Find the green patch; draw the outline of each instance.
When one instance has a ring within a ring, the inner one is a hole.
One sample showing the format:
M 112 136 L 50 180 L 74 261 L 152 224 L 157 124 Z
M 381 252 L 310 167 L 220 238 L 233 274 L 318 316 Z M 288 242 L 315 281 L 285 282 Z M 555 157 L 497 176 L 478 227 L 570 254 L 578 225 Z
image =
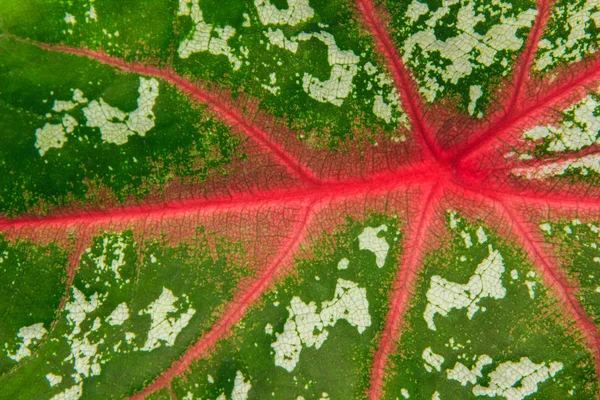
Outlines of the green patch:
M 388 292 L 396 272 L 400 249 L 397 241 L 401 238 L 397 219 L 379 215 L 371 217 L 363 223 L 349 220 L 343 228 L 331 234 L 327 232 L 314 248 L 312 257 L 298 261 L 293 274 L 285 279 L 263 297 L 260 305 L 253 307 L 240 323 L 235 326 L 232 337 L 219 343 L 209 358 L 198 361 L 191 367 L 191 371 L 173 382 L 173 388 L 178 398 L 192 395 L 196 398 L 216 398 L 223 394 L 229 398 L 234 393 L 247 393 L 249 399 L 284 398 L 299 398 L 314 399 L 325 398 L 342 399 L 363 398 L 369 383 L 369 371 L 388 308 Z
M 578 283 L 576 295 L 587 313 L 596 323 L 600 325 L 600 230 L 595 222 L 584 223 L 576 219 L 571 221 L 562 220 L 553 222 L 545 222 L 539 225 L 545 236 L 546 240 L 558 247 L 565 269 L 573 280 Z
M 25 240 L 9 241 L 1 234 L 0 239 L 0 308 L 3 318 L 0 328 L 0 374 L 6 373 L 21 360 L 25 359 L 35 352 L 38 344 L 46 335 L 56 317 L 56 311 L 65 292 L 65 282 L 68 265 L 67 253 L 55 245 L 40 246 Z
M 432 103 L 439 98 L 455 101 L 459 108 L 478 118 L 483 117 L 487 108 L 492 101 L 498 84 L 512 73 L 517 56 L 524 48 L 525 40 L 536 17 L 535 1 L 525 0 L 507 2 L 503 1 L 493 2 L 478 0 L 468 0 L 452 2 L 433 1 L 421 2 L 417 0 L 407 1 L 389 0 L 385 2 L 391 15 L 394 38 L 404 61 L 411 69 L 419 85 L 419 90 L 427 102 Z
M 177 246 L 170 246 L 162 240 L 151 240 L 142 245 L 135 241 L 130 231 L 104 234 L 95 238 L 92 245 L 84 251 L 78 271 L 66 302 L 51 332 L 45 337 L 34 356 L 23 359 L 12 374 L 0 378 L 3 398 L 27 398 L 50 397 L 60 394 L 77 394 L 86 398 L 123 398 L 136 392 L 166 369 L 215 322 L 216 314 L 231 297 L 239 279 L 246 274 L 246 266 L 237 264 L 233 259 L 243 257 L 243 250 L 240 245 L 199 229 L 194 238 Z
M 391 366 L 385 388 L 386 398 L 397 399 L 403 391 L 413 399 L 432 399 L 437 391 L 440 399 L 453 398 L 468 399 L 482 396 L 518 399 L 588 399 L 593 398 L 597 388 L 593 360 L 580 333 L 566 324 L 558 302 L 544 287 L 540 278 L 527 262 L 521 250 L 514 248 L 485 225 L 468 222 L 453 213 L 448 213 L 449 236 L 442 245 L 443 251 L 437 251 L 426 258 L 409 311 L 406 316 L 407 327 L 403 328 L 398 347 L 399 352 L 391 357 Z
M 231 136 L 230 129 L 209 116 L 204 108 L 191 103 L 189 99 L 162 81 L 130 74 L 117 73 L 110 67 L 101 65 L 86 58 L 44 51 L 32 46 L 9 39 L 0 42 L 0 78 L 3 82 L 0 92 L 0 129 L 3 133 L 0 138 L 0 174 L 5 178 L 0 181 L 0 213 L 11 216 L 34 211 L 45 213 L 58 206 L 74 203 L 99 207 L 139 199 L 149 195 L 169 197 L 164 188 L 170 184 L 200 184 L 210 175 L 223 174 L 225 166 L 237 155 L 239 140 Z

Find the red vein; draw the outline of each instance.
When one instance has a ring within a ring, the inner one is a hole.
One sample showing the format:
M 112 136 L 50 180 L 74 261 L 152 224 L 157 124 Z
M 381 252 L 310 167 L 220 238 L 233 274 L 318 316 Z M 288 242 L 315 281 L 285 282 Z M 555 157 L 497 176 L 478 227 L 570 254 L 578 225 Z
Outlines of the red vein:
M 168 386 L 175 377 L 185 372 L 192 362 L 206 355 L 208 351 L 214 347 L 217 342 L 229 335 L 232 327 L 242 319 L 249 307 L 258 301 L 275 277 L 281 273 L 282 268 L 303 239 L 311 218 L 314 202 L 304 208 L 304 213 L 295 225 L 291 236 L 282 247 L 284 249 L 275 257 L 274 261 L 261 272 L 259 276 L 249 287 L 237 294 L 232 302 L 233 306 L 223 314 L 208 333 L 203 336 L 193 345 L 187 349 L 183 356 L 164 372 L 151 384 L 138 393 L 132 396 L 131 400 L 142 399 L 156 391 Z
M 555 104 L 568 99 L 575 91 L 588 84 L 600 78 L 600 58 L 594 62 L 583 72 L 579 74 L 572 80 L 551 90 L 543 96 L 537 101 L 526 107 L 521 108 L 518 112 L 513 113 L 510 117 L 494 125 L 479 135 L 472 141 L 456 151 L 453 157 L 453 163 L 456 165 L 469 157 L 473 157 L 484 150 L 500 137 L 515 128 L 520 122 L 541 109 L 547 107 L 551 107 Z
M 197 212 L 214 212 L 258 206 L 280 205 L 331 198 L 340 198 L 358 196 L 367 193 L 382 193 L 395 189 L 440 179 L 445 173 L 435 165 L 423 164 L 400 173 L 380 174 L 367 179 L 351 179 L 339 182 L 324 183 L 320 186 L 313 186 L 295 189 L 282 189 L 201 200 L 191 200 L 144 206 L 134 206 L 114 208 L 108 211 L 81 212 L 68 214 L 37 217 L 22 217 L 11 219 L 0 220 L 0 229 L 12 228 L 17 229 L 28 227 L 39 227 L 50 225 L 70 226 L 80 224 L 96 224 L 123 219 L 139 219 L 173 217 L 180 215 Z
M 124 71 L 163 79 L 186 93 L 196 100 L 207 105 L 213 113 L 219 116 L 226 122 L 233 126 L 238 127 L 247 135 L 254 140 L 292 173 L 305 183 L 312 185 L 319 185 L 319 179 L 306 167 L 298 160 L 288 153 L 278 144 L 271 139 L 267 133 L 244 118 L 242 114 L 217 96 L 198 87 L 173 71 L 168 69 L 163 69 L 134 62 L 127 62 L 102 52 L 65 46 L 55 46 L 42 43 L 27 42 L 45 50 L 66 53 L 89 58 L 98 62 L 118 68 Z
M 411 77 L 400 58 L 391 39 L 382 22 L 378 16 L 374 6 L 372 0 L 357 0 L 357 5 L 367 25 L 375 38 L 378 45 L 387 62 L 388 66 L 391 71 L 397 87 L 398 93 L 401 95 L 402 103 L 408 106 L 407 113 L 412 123 L 416 128 L 423 143 L 431 154 L 436 160 L 440 160 L 441 151 L 426 124 L 419 105 L 421 103 Z
M 554 287 L 557 291 L 560 298 L 564 303 L 568 314 L 575 319 L 577 326 L 584 335 L 594 356 L 596 369 L 596 376 L 600 376 L 600 333 L 592 320 L 587 314 L 575 296 L 573 289 L 568 280 L 559 270 L 557 266 L 551 260 L 549 255 L 544 254 L 543 250 L 535 239 L 537 235 L 528 227 L 526 222 L 511 208 L 496 198 L 492 198 L 505 212 L 512 223 L 513 231 L 523 247 L 537 263 L 540 271 L 543 275 L 548 285 Z
M 431 212 L 441 190 L 441 184 L 436 184 L 428 193 L 416 218 L 418 224 L 414 234 L 410 236 L 406 243 L 406 256 L 396 276 L 390 301 L 390 306 L 386 320 L 385 326 L 372 366 L 369 394 L 369 400 L 375 400 L 379 398 L 383 389 L 383 380 L 389 355 L 394 351 L 401 328 L 402 318 L 408 307 L 411 294 L 411 288 L 416 280 L 419 269 L 418 265 L 421 260 L 423 244 L 427 230 L 432 221 L 434 213 Z
M 550 8 L 549 6 L 550 0 L 537 0 L 537 7 L 538 13 L 534 22 L 533 28 L 528 36 L 524 51 L 521 56 L 518 64 L 515 69 L 514 80 L 513 86 L 514 90 L 505 115 L 510 115 L 517 106 L 523 91 L 523 88 L 529 79 L 529 74 L 533 63 L 540 39 L 541 39 L 550 16 Z

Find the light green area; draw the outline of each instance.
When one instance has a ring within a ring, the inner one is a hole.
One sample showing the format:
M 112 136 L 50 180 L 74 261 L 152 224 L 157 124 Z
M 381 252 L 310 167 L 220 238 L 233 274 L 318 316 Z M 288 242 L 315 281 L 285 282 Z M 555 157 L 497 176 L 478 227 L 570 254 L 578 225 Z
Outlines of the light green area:
M 515 248 L 484 223 L 468 221 L 454 213 L 447 213 L 449 235 L 438 250 L 427 256 L 417 284 L 411 307 L 405 318 L 407 326 L 403 328 L 398 344 L 398 353 L 392 356 L 385 386 L 385 399 L 401 398 L 402 389 L 406 390 L 411 399 L 432 399 L 437 391 L 440 399 L 500 398 L 523 399 L 592 399 L 597 391 L 597 386 L 593 360 L 581 333 L 574 330 L 573 321 L 561 313 L 561 305 L 543 285 L 541 278 L 526 260 L 521 250 Z

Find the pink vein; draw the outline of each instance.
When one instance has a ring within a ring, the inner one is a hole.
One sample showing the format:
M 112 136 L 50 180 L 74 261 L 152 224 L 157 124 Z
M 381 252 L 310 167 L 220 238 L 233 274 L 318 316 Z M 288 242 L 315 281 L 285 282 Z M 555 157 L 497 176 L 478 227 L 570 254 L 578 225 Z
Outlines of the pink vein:
M 214 325 L 208 333 L 203 336 L 193 345 L 187 349 L 183 356 L 146 388 L 131 397 L 132 400 L 141 399 L 156 391 L 168 386 L 175 377 L 185 372 L 191 363 L 205 355 L 219 341 L 230 334 L 231 328 L 243 317 L 250 306 L 258 301 L 263 293 L 268 288 L 274 277 L 281 273 L 281 269 L 288 262 L 290 257 L 303 239 L 310 221 L 314 204 L 312 203 L 305 207 L 304 212 L 295 225 L 291 237 L 282 245 L 283 250 L 276 256 L 273 262 L 264 269 L 256 280 L 248 287 L 236 295 L 231 303 L 233 306 L 226 311 Z
M 160 78 L 177 87 L 201 103 L 207 104 L 210 109 L 228 123 L 239 128 L 253 139 L 291 172 L 305 183 L 312 185 L 319 185 L 319 180 L 298 160 L 288 153 L 278 144 L 273 141 L 265 131 L 251 124 L 234 108 L 216 96 L 200 88 L 171 70 L 149 66 L 134 62 L 127 62 L 123 60 L 106 54 L 102 52 L 65 46 L 54 46 L 41 43 L 28 42 L 46 50 L 71 54 L 86 57 L 101 63 L 115 67 L 128 72 Z
M 394 284 L 384 330 L 372 366 L 369 394 L 369 400 L 375 400 L 379 398 L 383 389 L 383 380 L 389 355 L 393 352 L 401 329 L 402 318 L 408 307 L 411 294 L 411 288 L 415 281 L 419 270 L 418 264 L 421 260 L 423 245 L 427 230 L 433 219 L 433 208 L 441 189 L 440 184 L 436 184 L 428 193 L 419 213 L 416 217 L 418 224 L 414 233 L 405 244 L 407 253 L 405 258 L 397 274 Z
M 419 108 L 420 101 L 411 77 L 400 58 L 391 39 L 382 22 L 378 16 L 374 6 L 372 0 L 358 0 L 357 5 L 376 41 L 387 62 L 388 66 L 392 72 L 398 91 L 401 95 L 404 104 L 408 106 L 407 112 L 411 121 L 418 131 L 421 139 L 430 153 L 436 160 L 440 160 L 441 152 L 424 120 L 420 107 Z

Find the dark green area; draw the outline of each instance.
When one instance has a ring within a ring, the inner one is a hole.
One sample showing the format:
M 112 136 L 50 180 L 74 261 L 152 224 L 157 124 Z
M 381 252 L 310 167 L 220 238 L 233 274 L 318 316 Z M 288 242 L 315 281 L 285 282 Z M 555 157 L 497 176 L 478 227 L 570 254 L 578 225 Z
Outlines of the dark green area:
M 4 374 L 16 365 L 16 361 L 8 357 L 7 351 L 14 355 L 23 339 L 17 337 L 20 328 L 43 323 L 44 329 L 49 330 L 52 323 L 55 319 L 60 300 L 65 292 L 65 281 L 68 264 L 68 259 L 65 251 L 53 244 L 42 246 L 26 240 L 8 241 L 4 235 L 0 235 L 0 312 L 3 317 L 0 329 L 0 374 Z M 35 352 L 37 342 L 28 348 Z
M 199 229 L 193 238 L 174 247 L 163 240 L 148 240 L 142 247 L 128 230 L 119 234 L 109 233 L 96 237 L 91 247 L 84 253 L 67 302 L 50 337 L 46 338 L 33 357 L 24 358 L 12 374 L 0 377 L 1 399 L 30 398 L 49 398 L 77 384 L 78 376 L 83 379 L 82 398 L 91 399 L 123 398 L 135 393 L 165 370 L 214 323 L 216 315 L 226 302 L 230 300 L 240 278 L 248 273 L 247 266 L 238 264 L 232 259 L 243 259 L 244 252 L 240 244 Z M 173 302 L 161 302 L 163 309 L 168 309 L 166 319 L 172 327 L 191 308 L 195 310 L 189 322 L 170 343 L 163 338 L 154 343 L 148 341 L 152 318 L 145 310 L 168 292 L 177 299 Z M 91 356 L 80 365 L 99 366 L 99 371 L 78 367 L 69 355 L 77 354 L 75 349 L 96 346 L 96 350 L 78 357 Z M 128 306 L 129 316 L 122 324 L 111 324 L 108 317 L 123 301 Z M 59 385 L 51 387 L 45 377 L 49 372 L 64 377 Z M 76 322 L 82 308 L 85 312 L 77 328 Z M 128 332 L 136 336 L 127 340 Z M 99 302 L 93 308 L 94 298 Z
M 153 109 L 155 116 L 155 127 L 142 136 L 138 135 L 129 136 L 127 143 L 120 145 L 103 141 L 99 128 L 86 127 L 86 118 L 81 111 L 86 104 L 73 110 L 59 113 L 51 111 L 55 100 L 71 100 L 74 88 L 81 90 L 90 101 L 103 99 L 107 103 L 128 113 L 136 109 L 140 79 L 138 75 L 118 73 L 113 69 L 85 58 L 46 51 L 11 39 L 0 40 L 0 122 L 0 174 L 4 177 L 0 182 L 0 213 L 11 216 L 27 212 L 45 213 L 56 207 L 73 203 L 91 207 L 97 207 L 140 200 L 145 196 L 169 197 L 163 188 L 170 183 L 202 183 L 208 174 L 225 174 L 224 168 L 237 153 L 238 140 L 231 136 L 230 129 L 208 116 L 206 111 L 166 84 L 160 83 L 159 94 Z M 59 124 L 65 113 L 74 117 L 79 123 L 62 148 L 51 148 L 42 156 L 36 147 L 36 130 L 44 127 L 46 123 Z
M 232 337 L 220 343 L 209 359 L 200 360 L 192 366 L 191 372 L 174 381 L 173 387 L 178 398 L 185 396 L 188 391 L 194 394 L 194 398 L 216 398 L 222 393 L 230 397 L 238 370 L 252 386 L 247 399 L 285 398 L 290 400 L 302 395 L 306 399 L 319 399 L 324 392 L 334 399 L 357 399 L 366 397 L 372 360 L 388 308 L 388 291 L 396 271 L 400 251 L 397 241 L 401 238 L 397 219 L 376 215 L 363 222 L 350 220 L 340 229 L 332 233 L 325 233 L 314 248 L 314 257 L 299 260 L 293 273 L 262 297 L 262 304 L 253 308 L 234 329 Z M 303 346 L 296 366 L 291 372 L 275 364 L 275 353 L 270 345 L 277 340 L 275 333 L 281 334 L 289 315 L 288 308 L 293 297 L 297 296 L 305 303 L 315 302 L 319 314 L 321 302 L 333 299 L 338 278 L 351 281 L 366 289 L 371 325 L 360 334 L 357 329 L 345 320 L 340 320 L 333 326 L 325 328 L 330 334 L 319 349 Z M 374 254 L 367 250 L 360 250 L 357 238 L 365 226 L 376 227 L 387 224 L 387 231 L 378 233 L 391 246 L 383 268 L 377 268 Z M 346 270 L 337 270 L 338 262 L 344 258 L 350 261 Z M 266 333 L 265 326 L 270 323 L 274 329 L 272 334 Z M 212 376 L 214 383 L 209 382 L 208 375 Z
M 536 364 L 560 361 L 564 366 L 555 376 L 539 384 L 537 392 L 526 397 L 528 399 L 593 399 L 598 388 L 593 359 L 585 346 L 585 340 L 579 332 L 574 331 L 573 324 L 561 311 L 561 304 L 544 288 L 540 278 L 527 274 L 534 271 L 521 250 L 512 246 L 483 224 L 488 240 L 480 244 L 475 233 L 479 225 L 461 220 L 438 250 L 427 257 L 419 277 L 411 307 L 405 318 L 408 326 L 403 329 L 398 345 L 399 352 L 392 356 L 385 387 L 386 399 L 397 399 L 402 388 L 407 389 L 411 399 L 430 399 L 437 390 L 441 399 L 465 399 L 476 398 L 472 392 L 474 385 L 488 386 L 492 377 L 488 375 L 504 362 L 519 362 L 522 357 L 527 357 Z M 466 308 L 450 310 L 447 316 L 436 314 L 434 318 L 436 330 L 430 330 L 423 315 L 428 303 L 426 294 L 430 287 L 432 277 L 438 275 L 451 282 L 466 284 L 480 263 L 490 255 L 489 245 L 501 255 L 505 269 L 501 277 L 502 285 L 506 290 L 505 298 L 482 298 L 478 304 L 480 308 L 469 320 Z M 475 384 L 468 383 L 463 387 L 459 381 L 448 379 L 446 371 L 455 367 L 456 362 L 461 362 L 470 370 L 475 364 L 473 356 L 489 355 L 494 362 L 482 368 L 482 375 Z M 434 369 L 429 373 L 424 366 L 423 352 L 429 346 L 435 354 L 445 357 L 440 372 Z M 466 247 L 461 231 L 471 234 L 472 247 Z M 529 293 L 525 280 L 535 283 L 533 300 Z M 451 337 L 457 343 L 464 347 L 453 349 L 450 343 Z M 512 277 L 512 270 L 517 270 L 518 278 Z

